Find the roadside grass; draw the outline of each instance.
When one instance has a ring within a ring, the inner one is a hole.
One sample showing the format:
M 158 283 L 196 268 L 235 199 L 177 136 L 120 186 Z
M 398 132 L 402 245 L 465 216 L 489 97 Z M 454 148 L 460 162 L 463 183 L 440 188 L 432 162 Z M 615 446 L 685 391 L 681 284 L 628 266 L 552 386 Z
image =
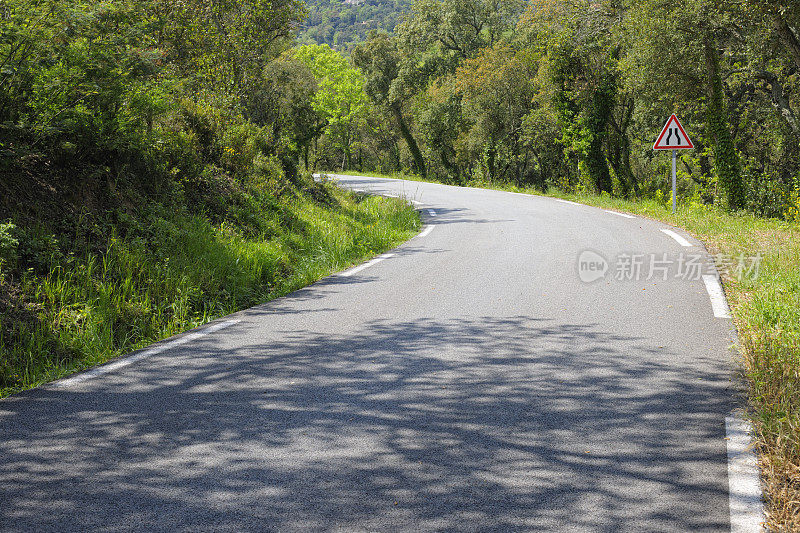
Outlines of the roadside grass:
M 624 200 L 604 195 L 568 194 L 554 190 L 546 192 L 495 183 L 469 182 L 470 186 L 557 197 L 597 207 L 625 212 L 654 219 L 684 229 L 705 244 L 709 252 L 716 257 L 734 258 L 760 256 L 758 275 L 753 280 L 750 276 L 735 277 L 730 270 L 721 269 L 724 286 L 738 332 L 740 360 L 747 382 L 749 401 L 748 413 L 754 425 L 765 493 L 769 529 L 780 531 L 800 531 L 800 224 L 739 213 L 729 213 L 711 206 L 679 204 L 678 212 L 673 215 L 669 204 L 648 200 Z M 377 177 L 419 180 L 416 176 L 370 174 Z
M 12 286 L 25 304 L 0 315 L 0 398 L 92 366 L 225 315 L 279 297 L 397 245 L 413 236 L 421 226 L 415 210 L 401 200 L 355 195 L 327 186 L 328 205 L 299 194 L 268 212 L 249 212 L 250 216 L 275 219 L 271 235 L 247 236 L 229 224 L 214 226 L 203 216 L 163 211 L 150 214 L 144 232 L 136 232 L 135 236 L 111 236 L 103 252 L 77 255 L 55 262 L 45 275 L 25 272 L 20 279 L 11 280 L 0 265 L 0 288 Z

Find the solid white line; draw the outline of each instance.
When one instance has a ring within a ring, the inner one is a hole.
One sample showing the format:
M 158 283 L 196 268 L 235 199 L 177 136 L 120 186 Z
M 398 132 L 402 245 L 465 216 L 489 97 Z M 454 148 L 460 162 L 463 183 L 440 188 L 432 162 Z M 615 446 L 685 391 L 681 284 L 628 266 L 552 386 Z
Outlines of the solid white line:
M 714 316 L 718 318 L 731 318 L 730 310 L 726 301 L 725 295 L 717 277 L 713 275 L 703 275 L 702 277 L 711 301 Z
M 608 213 L 616 215 L 622 217 L 631 219 L 636 217 L 635 216 L 623 213 L 610 210 L 603 210 Z
M 202 330 L 189 334 L 177 339 L 128 357 L 121 358 L 113 362 L 76 375 L 72 377 L 54 382 L 55 387 L 63 388 L 86 381 L 95 377 L 109 373 L 132 364 L 143 359 L 159 354 L 176 347 L 185 344 L 202 337 L 241 322 L 240 320 L 228 320 L 210 326 Z
M 690 247 L 694 245 L 688 241 L 683 237 L 675 232 L 668 229 L 661 229 L 661 233 L 662 232 L 671 237 L 676 241 L 683 247 Z
M 425 237 L 429 234 L 430 234 L 434 227 L 435 226 L 429 225 L 425 227 L 425 229 L 417 236 L 421 237 Z
M 428 209 L 428 211 L 429 215 L 433 217 L 433 216 L 437 216 L 437 215 L 436 211 L 432 209 Z
M 727 447 L 729 491 L 729 504 L 732 533 L 746 533 L 763 531 L 764 509 L 762 499 L 762 494 L 756 456 L 752 450 L 751 429 L 750 424 L 737 413 L 733 413 L 725 419 Z
M 565 203 L 575 205 L 583 205 L 576 202 L 571 201 L 558 198 L 557 198 L 554 200 L 558 202 Z
M 341 273 L 341 276 L 349 277 L 377 263 L 386 259 L 394 256 L 395 254 L 391 253 L 387 253 L 382 255 L 363 264 L 351 269 Z

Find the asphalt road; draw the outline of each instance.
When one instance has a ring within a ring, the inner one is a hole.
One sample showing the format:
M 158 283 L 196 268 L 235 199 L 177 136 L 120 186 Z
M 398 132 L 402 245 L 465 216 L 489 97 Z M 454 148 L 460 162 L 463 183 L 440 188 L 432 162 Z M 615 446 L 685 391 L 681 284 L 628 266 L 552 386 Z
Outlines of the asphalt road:
M 730 531 L 724 418 L 737 404 L 730 320 L 715 317 L 703 280 L 677 278 L 675 269 L 646 278 L 651 261 L 703 252 L 700 246 L 684 247 L 662 231 L 663 224 L 540 197 L 423 183 L 341 177 L 342 185 L 405 196 L 418 202 L 429 229 L 363 270 L 332 276 L 288 296 L 223 319 L 215 328 L 139 354 L 129 362 L 0 401 L 0 530 L 7 531 L 233 531 L 256 530 L 295 531 Z M 606 277 L 590 283 L 582 282 L 577 257 L 589 248 L 608 261 Z M 644 257 L 640 279 L 616 280 L 628 256 Z

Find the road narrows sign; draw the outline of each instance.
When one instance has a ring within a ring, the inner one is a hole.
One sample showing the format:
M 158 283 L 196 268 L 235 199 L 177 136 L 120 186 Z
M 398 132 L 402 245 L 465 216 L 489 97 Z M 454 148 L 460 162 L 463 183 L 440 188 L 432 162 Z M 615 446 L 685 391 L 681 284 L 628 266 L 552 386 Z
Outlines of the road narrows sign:
M 676 171 L 676 158 L 677 150 L 682 149 L 693 149 L 694 146 L 682 126 L 676 115 L 672 114 L 665 125 L 653 146 L 654 150 L 672 150 L 672 213 L 676 213 L 676 190 L 677 186 Z
M 662 130 L 653 147 L 654 150 L 666 150 L 689 149 L 693 149 L 694 146 L 682 126 L 676 115 L 672 114 Z

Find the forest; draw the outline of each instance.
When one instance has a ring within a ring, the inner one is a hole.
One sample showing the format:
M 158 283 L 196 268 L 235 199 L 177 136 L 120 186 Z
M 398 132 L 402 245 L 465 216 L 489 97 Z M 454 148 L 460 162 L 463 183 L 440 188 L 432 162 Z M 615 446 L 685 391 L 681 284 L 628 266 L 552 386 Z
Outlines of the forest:
M 377 30 L 392 33 L 411 3 L 409 0 L 350 0 L 346 2 L 339 0 L 309 0 L 307 4 L 308 14 L 298 32 L 298 41 L 307 44 L 326 44 L 335 49 L 348 52 L 359 42 L 365 40 L 371 31 Z
M 449 182 L 507 182 L 544 189 L 584 190 L 618 197 L 668 197 L 669 158 L 652 151 L 652 144 L 671 112 L 679 115 L 697 149 L 679 154 L 679 198 L 684 203 L 715 204 L 768 217 L 795 218 L 798 212 L 798 69 L 800 65 L 799 6 L 752 1 L 722 2 L 697 1 L 674 5 L 649 0 L 632 2 L 417 0 L 394 34 L 373 32 L 351 52 L 350 64 L 360 71 L 366 101 L 355 104 L 364 111 L 347 119 L 351 126 L 345 130 L 368 132 L 356 137 L 327 130 L 314 145 L 311 166 L 414 173 Z M 297 52 L 289 51 L 280 61 L 298 61 Z
M 307 9 L 300 1 L 121 0 L 94 2 L 75 0 L 15 0 L 0 3 L 0 363 L 0 398 L 31 388 L 245 308 L 276 298 L 410 238 L 420 223 L 414 209 L 398 200 L 354 197 L 328 184 L 317 183 L 301 166 L 302 157 L 324 132 L 334 137 L 351 118 L 339 114 L 344 96 L 331 92 L 325 101 L 323 74 L 348 64 L 342 56 L 305 54 L 286 60 Z M 355 98 L 360 87 L 355 69 L 345 68 L 336 80 L 338 91 L 351 84 L 347 99 Z M 353 106 L 353 121 L 363 109 Z
M 758 224 L 775 223 L 794 236 L 800 209 L 800 3 L 753 0 L 598 0 L 426 0 L 348 3 L 290 0 L 3 0 L 0 11 L 0 396 L 15 393 L 297 288 L 411 237 L 420 223 L 410 206 L 380 198 L 355 198 L 312 178 L 312 172 L 351 171 L 397 175 L 461 185 L 518 187 L 542 193 L 594 195 L 606 201 L 650 202 L 666 212 L 671 197 L 671 158 L 651 148 L 665 121 L 675 112 L 696 147 L 678 153 L 678 211 L 693 209 L 715 219 L 749 224 L 766 241 L 773 237 Z M 800 362 L 800 280 L 784 266 L 800 261 L 796 252 L 777 258 L 773 281 L 741 292 L 758 325 L 740 332 L 747 350 L 764 358 L 764 387 L 751 389 L 751 401 L 762 406 L 762 440 L 774 449 L 772 510 L 777 527 L 800 529 Z

